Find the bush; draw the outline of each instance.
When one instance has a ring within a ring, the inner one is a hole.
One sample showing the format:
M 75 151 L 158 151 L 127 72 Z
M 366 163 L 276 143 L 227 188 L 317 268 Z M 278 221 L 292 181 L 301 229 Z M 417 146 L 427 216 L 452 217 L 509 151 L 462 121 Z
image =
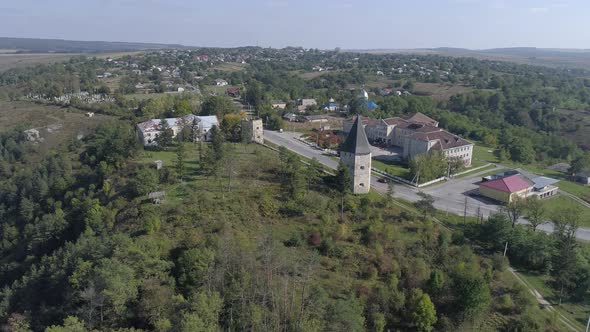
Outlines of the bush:
M 492 266 L 495 272 L 496 271 L 502 272 L 506 270 L 509 264 L 508 259 L 501 254 L 497 253 L 492 256 L 491 261 L 492 259 Z

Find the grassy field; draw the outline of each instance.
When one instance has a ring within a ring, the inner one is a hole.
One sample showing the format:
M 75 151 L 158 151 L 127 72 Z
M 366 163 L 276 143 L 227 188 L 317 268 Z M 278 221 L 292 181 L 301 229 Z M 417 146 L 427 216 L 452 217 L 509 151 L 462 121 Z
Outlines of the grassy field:
M 0 71 L 4 71 L 11 68 L 24 67 L 40 64 L 46 64 L 64 61 L 68 60 L 76 54 L 57 54 L 53 53 L 49 54 L 26 54 L 4 53 L 0 53 Z
M 212 94 L 222 96 L 226 94 L 227 89 L 234 87 L 229 85 L 227 86 L 206 85 L 201 87 L 202 90 L 202 94 L 206 96 L 207 95 Z
M 127 98 L 131 98 L 141 100 L 146 100 L 150 99 L 159 98 L 172 95 L 172 96 L 176 95 L 180 95 L 180 93 L 148 93 L 150 94 L 142 93 L 133 93 L 135 94 L 129 94 L 124 96 Z M 183 92 L 183 94 L 189 93 L 187 94 L 197 95 L 193 92 L 188 91 L 190 92 Z
M 475 173 L 483 172 L 484 171 L 489 170 L 489 172 L 488 173 L 492 172 L 492 174 L 494 174 L 498 172 L 495 165 L 491 165 L 484 167 L 477 170 L 474 170 L 464 174 L 457 176 L 453 177 L 457 179 L 473 175 Z M 462 171 L 466 171 L 470 169 L 466 169 Z M 485 173 L 486 174 L 487 176 L 487 173 Z
M 112 119 L 112 117 L 99 114 L 95 114 L 92 118 L 85 116 L 85 112 L 74 109 L 26 102 L 0 102 L 0 131 L 5 131 L 18 127 L 24 129 L 37 128 L 40 132 L 41 137 L 45 140 L 40 145 L 47 147 L 52 147 L 68 139 L 72 139 L 80 135 L 85 135 L 99 124 Z
M 248 64 L 244 64 L 235 62 L 224 62 L 212 68 L 212 70 L 218 70 L 228 72 L 237 72 L 245 70 L 248 66 Z
M 494 153 L 495 149 L 491 147 L 482 145 L 478 142 L 477 142 L 474 147 L 473 156 L 473 162 L 478 161 L 489 163 L 498 163 L 500 162 L 498 158 Z
M 292 71 L 292 73 L 293 73 L 300 76 L 301 77 L 305 80 L 311 80 L 318 77 L 325 75 L 336 73 L 339 71 L 308 71 L 310 72 L 302 71 Z
M 581 226 L 586 227 L 590 227 L 590 209 L 576 201 L 567 196 L 561 195 L 544 200 L 545 205 L 548 211 L 548 217 L 557 214 L 562 209 L 576 209 L 580 211 L 581 215 Z
M 410 174 L 409 169 L 398 163 L 393 162 L 383 161 L 372 159 L 372 167 L 376 168 L 380 170 L 388 173 L 392 175 L 398 176 L 409 180 Z
M 457 84 L 450 84 L 428 83 L 424 83 L 416 82 L 414 89 L 414 94 L 421 95 L 427 95 L 438 101 L 442 101 L 449 100 L 451 96 L 459 94 L 466 93 L 473 91 L 473 89 Z

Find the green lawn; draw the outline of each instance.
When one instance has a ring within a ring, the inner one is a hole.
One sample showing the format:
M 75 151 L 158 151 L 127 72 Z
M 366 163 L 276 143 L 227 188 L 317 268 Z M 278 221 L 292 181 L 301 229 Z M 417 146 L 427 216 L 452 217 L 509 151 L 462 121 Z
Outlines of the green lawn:
M 468 172 L 468 173 L 463 174 L 453 177 L 456 179 L 465 177 L 473 175 L 473 174 L 488 170 L 494 170 L 484 174 L 483 176 L 488 175 L 490 175 L 488 173 L 494 174 L 498 172 L 495 165 L 490 165 L 480 169 Z M 469 170 L 470 169 L 466 169 L 465 171 Z
M 495 149 L 491 147 L 482 145 L 480 143 L 476 143 L 474 147 L 472 162 L 475 166 L 476 162 L 490 163 L 498 163 L 500 162 L 498 158 L 494 153 Z
M 559 212 L 562 208 L 571 209 L 579 209 L 581 213 L 581 226 L 590 227 L 590 209 L 576 201 L 567 196 L 563 195 L 558 196 L 554 197 L 544 200 L 545 205 L 548 211 L 548 217 L 551 218 L 551 216 Z
M 409 169 L 405 167 L 398 163 L 392 162 L 386 162 L 373 159 L 372 162 L 372 167 L 376 168 L 382 171 L 389 173 L 389 174 L 401 177 L 405 179 L 411 180 L 410 177 L 410 173 Z

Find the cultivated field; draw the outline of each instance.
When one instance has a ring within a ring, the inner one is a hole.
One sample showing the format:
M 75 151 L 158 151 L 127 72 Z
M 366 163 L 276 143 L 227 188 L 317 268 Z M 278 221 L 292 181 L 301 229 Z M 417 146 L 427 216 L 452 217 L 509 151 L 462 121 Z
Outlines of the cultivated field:
M 226 62 L 221 64 L 220 64 L 212 68 L 212 70 L 218 70 L 228 72 L 237 72 L 245 70 L 249 64 L 245 64 L 233 62 Z
M 0 53 L 0 71 L 4 71 L 11 68 L 24 67 L 42 64 L 46 64 L 66 61 L 75 56 L 84 55 L 90 57 L 104 58 L 113 57 L 120 57 L 126 55 L 138 54 L 142 52 L 124 52 L 110 53 L 90 54 L 56 53 L 11 53 L 7 50 L 3 50 Z

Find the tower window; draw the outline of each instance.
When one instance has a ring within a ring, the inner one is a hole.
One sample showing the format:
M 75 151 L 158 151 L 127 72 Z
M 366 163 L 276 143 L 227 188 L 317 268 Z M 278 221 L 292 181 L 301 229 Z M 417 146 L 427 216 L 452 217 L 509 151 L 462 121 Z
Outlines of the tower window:
M 365 169 L 365 166 L 360 166 L 360 169 L 363 170 Z
M 364 187 L 364 183 L 360 183 L 359 185 Z

